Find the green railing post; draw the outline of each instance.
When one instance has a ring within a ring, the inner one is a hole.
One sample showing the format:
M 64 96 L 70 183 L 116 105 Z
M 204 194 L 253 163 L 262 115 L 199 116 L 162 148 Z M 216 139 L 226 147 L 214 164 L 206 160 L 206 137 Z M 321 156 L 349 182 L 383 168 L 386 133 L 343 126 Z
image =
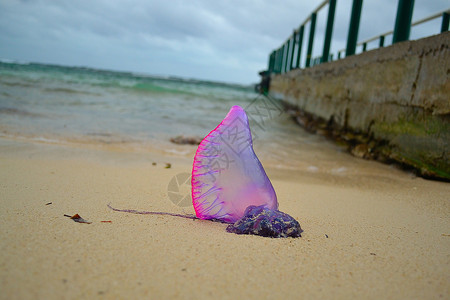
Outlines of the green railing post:
M 328 14 L 327 21 L 323 51 L 321 62 L 325 62 L 329 61 L 329 55 L 331 43 L 332 33 L 333 29 L 335 12 L 336 4 L 336 0 L 329 0 Z
M 405 41 L 409 39 L 413 9 L 414 5 L 414 0 L 399 0 L 398 4 L 396 20 L 394 29 L 393 38 L 393 44 L 400 42 Z
M 312 13 L 310 23 L 310 31 L 308 44 L 306 60 L 305 66 L 306 68 L 310 66 L 311 60 L 312 51 L 314 38 L 315 28 L 317 15 L 316 13 Z
M 290 39 L 288 39 L 286 43 L 287 47 L 286 45 L 286 56 L 284 70 L 285 74 L 289 69 L 288 70 L 289 64 L 289 57 L 290 43 Z
M 367 43 L 363 43 L 363 45 L 362 52 L 366 52 L 367 48 Z
M 275 52 L 274 70 L 274 73 L 278 73 L 278 64 L 279 54 L 279 50 L 278 48 Z
M 273 51 L 272 52 L 269 57 L 269 61 L 268 72 L 271 73 L 274 71 L 275 55 L 276 54 L 275 50 Z
M 279 49 L 279 56 L 278 60 L 277 73 L 281 73 L 282 62 L 283 58 L 283 47 L 282 45 Z
M 279 73 L 282 73 L 282 68 L 283 62 L 284 56 L 283 58 L 284 52 L 284 45 L 282 45 L 280 49 L 280 54 L 279 69 Z
M 379 47 L 381 47 L 379 48 L 384 47 L 385 36 L 380 36 L 379 43 Z
M 302 25 L 299 30 L 298 37 L 298 50 L 297 55 L 296 68 L 298 68 L 300 67 L 300 63 L 302 47 L 304 31 L 304 25 Z
M 271 69 L 271 73 L 275 71 L 276 55 L 276 51 L 275 49 L 272 53 L 272 62 Z
M 290 65 L 290 69 L 294 69 L 295 67 L 296 66 L 292 66 L 292 65 L 294 61 L 294 55 L 297 36 L 296 30 L 294 30 L 292 37 L 292 43 L 291 56 Z
M 267 69 L 269 73 L 271 73 L 273 58 L 273 52 L 271 52 L 271 54 L 269 56 L 268 67 Z
M 280 63 L 280 48 L 277 49 L 277 54 L 275 56 L 275 73 L 279 73 L 279 67 L 278 67 Z
M 357 42 L 358 33 L 359 29 L 361 12 L 362 8 L 362 4 L 363 0 L 353 0 L 353 2 L 350 22 L 347 41 L 346 52 L 346 56 L 350 56 L 355 54 Z
M 273 54 L 272 52 L 269 56 L 267 71 L 270 73 L 271 69 L 272 59 L 272 54 Z
M 273 72 L 276 73 L 277 73 L 277 66 L 278 54 L 278 50 L 279 49 L 275 50 L 275 54 L 274 63 Z
M 287 72 L 291 69 L 289 67 L 290 65 L 290 59 L 291 61 L 290 55 L 291 39 L 291 37 L 289 37 L 286 43 L 287 43 L 286 54 L 286 59 L 285 72 Z
M 282 73 L 283 56 L 283 54 L 284 46 L 283 44 L 280 48 L 279 61 L 278 73 Z
M 281 46 L 278 50 L 277 66 L 277 73 L 281 73 L 282 58 L 282 48 Z
M 272 68 L 272 72 L 275 72 L 276 62 L 277 51 L 275 50 L 273 53 L 273 59 Z
M 441 33 L 448 31 L 449 27 L 449 14 L 448 12 L 444 12 L 442 16 Z

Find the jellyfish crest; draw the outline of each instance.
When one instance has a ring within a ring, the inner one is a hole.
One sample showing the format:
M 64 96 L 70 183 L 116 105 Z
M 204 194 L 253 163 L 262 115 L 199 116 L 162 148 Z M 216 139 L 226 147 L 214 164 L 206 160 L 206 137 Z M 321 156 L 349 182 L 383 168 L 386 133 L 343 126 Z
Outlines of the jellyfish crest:
M 278 209 L 278 203 L 274 189 L 253 149 L 252 137 L 247 116 L 244 110 L 238 106 L 233 106 L 222 122 L 202 140 L 198 148 L 194 158 L 191 183 L 193 204 L 197 217 L 204 219 L 217 219 L 225 222 L 232 223 L 243 217 L 247 207 L 251 205 L 258 206 L 262 205 L 273 210 Z

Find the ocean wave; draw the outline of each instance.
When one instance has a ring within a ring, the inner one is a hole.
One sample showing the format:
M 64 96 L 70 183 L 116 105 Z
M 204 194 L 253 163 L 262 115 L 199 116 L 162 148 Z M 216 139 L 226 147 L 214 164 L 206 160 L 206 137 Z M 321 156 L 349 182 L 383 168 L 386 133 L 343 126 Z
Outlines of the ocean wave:
M 0 63 L 9 64 L 26 65 L 30 65 L 31 63 L 27 61 L 20 61 L 8 59 L 2 58 L 0 58 Z
M 77 94 L 88 95 L 99 96 L 102 94 L 98 93 L 90 92 L 90 91 L 74 89 L 61 87 L 56 87 L 58 88 L 44 88 L 43 91 L 47 92 L 58 93 Z
M 41 114 L 29 112 L 29 111 L 19 109 L 15 108 L 4 107 L 0 107 L 0 114 L 16 115 L 20 116 L 29 117 L 40 117 L 41 115 Z

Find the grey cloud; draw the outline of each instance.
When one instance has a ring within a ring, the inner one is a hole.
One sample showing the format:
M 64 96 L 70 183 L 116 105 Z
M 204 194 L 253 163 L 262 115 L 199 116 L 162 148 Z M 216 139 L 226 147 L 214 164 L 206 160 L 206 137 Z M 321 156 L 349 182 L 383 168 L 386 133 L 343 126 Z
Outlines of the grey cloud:
M 185 1 L 179 0 L 163 1 L 149 0 L 114 1 L 68 0 L 52 1 L 48 0 L 12 1 L 0 1 L 0 58 L 27 60 L 73 65 L 78 65 L 170 75 L 194 77 L 205 79 L 250 83 L 258 80 L 257 72 L 266 67 L 268 55 L 274 49 L 278 47 L 321 1 L 309 1 L 287 0 L 282 1 L 262 0 L 234 0 L 222 1 L 200 0 Z M 394 21 L 397 1 L 381 0 L 365 0 L 359 37 L 360 40 L 391 29 Z M 351 4 L 351 0 L 338 0 L 332 46 L 333 52 L 345 46 Z M 426 16 L 449 5 L 447 0 L 416 0 L 414 19 Z M 314 48 L 315 53 L 320 53 L 325 23 L 325 12 L 320 12 Z

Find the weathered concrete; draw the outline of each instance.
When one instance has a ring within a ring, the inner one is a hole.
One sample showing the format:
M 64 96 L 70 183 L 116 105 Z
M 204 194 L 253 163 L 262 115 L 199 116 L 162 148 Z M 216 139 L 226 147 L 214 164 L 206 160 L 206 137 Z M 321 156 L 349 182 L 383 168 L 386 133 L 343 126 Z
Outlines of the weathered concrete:
M 306 69 L 296 69 L 284 74 L 272 74 L 269 94 L 297 107 L 301 110 L 336 124 L 346 131 L 362 133 L 376 140 L 387 141 L 389 146 L 383 149 L 385 156 L 415 167 L 424 175 L 450 179 L 449 147 L 450 139 L 450 32 L 415 41 L 409 41 L 370 51 L 341 60 L 319 65 Z

